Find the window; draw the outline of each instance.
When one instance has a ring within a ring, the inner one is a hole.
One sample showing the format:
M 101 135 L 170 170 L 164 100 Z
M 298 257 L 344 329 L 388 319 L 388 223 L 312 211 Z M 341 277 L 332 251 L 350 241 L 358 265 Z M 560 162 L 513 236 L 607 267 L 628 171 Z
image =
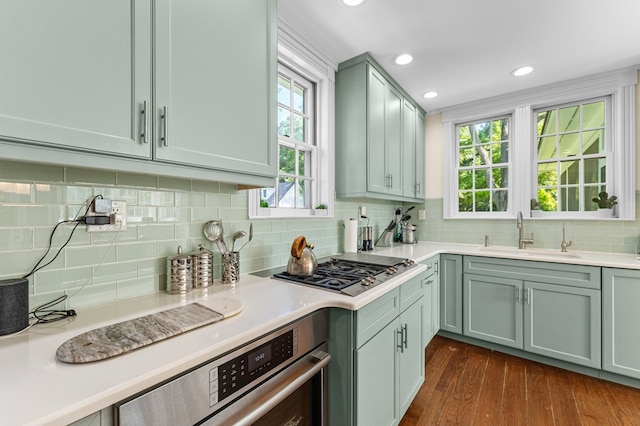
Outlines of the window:
M 279 67 L 277 93 L 278 100 L 277 115 L 278 148 L 279 158 L 277 185 L 271 188 L 260 189 L 260 207 L 308 209 L 312 207 L 315 201 L 314 193 L 315 175 L 313 171 L 316 155 L 314 128 L 315 123 L 314 108 L 314 84 L 280 63 Z
M 607 163 L 611 161 L 607 151 L 607 134 L 609 127 L 608 110 L 608 98 L 554 107 L 535 110 L 536 129 L 537 181 L 537 199 L 539 209 L 546 212 L 555 211 L 571 212 L 594 211 L 598 206 L 592 200 L 602 191 L 607 191 Z
M 333 105 L 334 77 L 337 66 L 328 62 L 322 55 L 308 46 L 303 46 L 296 40 L 300 38 L 290 35 L 291 29 L 280 25 L 278 36 L 277 111 L 275 118 L 277 122 L 278 156 L 278 175 L 272 187 L 253 190 L 249 197 L 249 218 L 333 217 L 334 200 L 333 117 Z
M 592 201 L 603 191 L 618 198 L 613 217 L 626 220 L 635 219 L 635 99 L 638 71 L 630 68 L 522 91 L 453 107 L 442 112 L 444 151 L 443 214 L 445 218 L 501 219 L 515 218 L 518 212 L 543 219 L 598 219 L 598 204 Z
M 488 120 L 478 121 L 457 126 L 458 163 L 457 167 L 458 185 L 458 212 L 502 212 L 507 211 L 509 195 L 509 121 L 509 116 Z

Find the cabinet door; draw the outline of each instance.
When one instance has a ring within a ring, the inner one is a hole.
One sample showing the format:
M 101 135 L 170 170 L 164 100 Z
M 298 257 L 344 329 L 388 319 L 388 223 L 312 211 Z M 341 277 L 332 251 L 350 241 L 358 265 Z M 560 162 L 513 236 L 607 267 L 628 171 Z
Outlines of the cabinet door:
M 160 160 L 255 175 L 275 176 L 277 164 L 275 136 L 276 35 L 275 16 L 275 0 L 214 0 L 205 2 L 196 0 L 157 0 L 155 4 L 155 94 L 154 114 L 156 126 L 155 157 Z
M 523 287 L 522 280 L 506 279 L 469 274 L 465 274 L 463 291 L 464 297 L 464 324 L 463 333 L 468 336 L 520 349 L 523 347 L 523 325 L 521 293 Z
M 126 0 L 115 2 L 76 0 L 47 1 L 27 0 L 5 0 L 0 7 L 0 50 L 2 57 L 0 88 L 0 138 L 30 143 L 72 148 L 96 153 L 100 152 L 151 158 L 150 137 L 144 118 L 148 124 L 151 98 L 151 9 L 150 0 Z M 146 101 L 147 114 L 141 114 Z
M 398 408 L 398 399 L 396 379 L 396 355 L 397 347 L 401 341 L 399 320 L 395 319 L 384 328 L 368 342 L 355 352 L 356 364 L 355 368 L 356 380 L 356 424 L 361 426 L 378 425 L 394 425 L 399 421 Z
M 398 367 L 398 391 L 400 406 L 399 419 L 403 416 L 424 382 L 424 370 L 425 366 L 424 357 L 424 347 L 422 343 L 423 300 L 421 299 L 406 310 L 400 316 L 400 324 L 403 335 L 402 345 L 400 349 Z
M 423 335 L 422 339 L 423 341 L 423 347 L 426 347 L 435 334 L 434 328 L 433 301 L 434 293 L 433 295 L 433 290 L 438 284 L 436 277 L 432 276 L 425 278 L 424 290 L 423 307 L 422 319 L 423 319 L 422 327 Z
M 405 99 L 403 102 L 403 138 L 402 142 L 403 156 L 403 165 L 402 169 L 403 175 L 403 179 L 404 195 L 412 198 L 416 197 L 417 186 L 416 175 L 416 108 Z
M 387 83 L 383 76 L 372 67 L 368 65 L 368 93 L 367 106 L 368 110 L 367 127 L 367 174 L 368 190 L 372 192 L 386 193 L 388 188 L 389 182 L 388 175 L 385 164 L 386 162 L 386 141 L 385 127 Z M 361 159 L 351 159 L 351 161 L 361 161 Z
M 603 316 L 602 320 L 603 332 L 603 369 L 612 372 L 640 379 L 640 339 L 636 338 L 638 326 L 640 322 L 640 311 L 637 306 L 640 299 L 640 271 L 603 268 L 602 272 L 603 284 L 602 296 L 603 300 Z
M 389 177 L 389 186 L 388 191 L 389 194 L 403 196 L 402 154 L 402 118 L 403 98 L 401 94 L 389 84 L 388 86 L 386 105 L 385 133 L 386 151 L 386 171 Z
M 601 365 L 601 304 L 600 291 L 574 287 L 532 282 L 525 282 L 524 312 L 525 336 L 524 350 L 599 369 Z
M 443 330 L 456 333 L 462 333 L 462 255 L 444 254 L 440 256 L 440 329 Z
M 415 175 L 416 187 L 415 198 L 421 199 L 425 198 L 426 183 L 425 178 L 425 163 L 426 159 L 425 156 L 426 152 L 425 145 L 425 117 L 417 108 L 416 113 L 416 138 L 415 161 Z

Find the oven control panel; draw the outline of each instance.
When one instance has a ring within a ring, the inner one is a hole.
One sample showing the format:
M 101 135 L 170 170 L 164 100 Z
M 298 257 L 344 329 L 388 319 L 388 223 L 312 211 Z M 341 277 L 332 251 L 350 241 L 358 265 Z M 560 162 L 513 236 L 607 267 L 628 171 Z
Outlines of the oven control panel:
M 212 366 L 209 372 L 209 405 L 212 407 L 267 373 L 279 365 L 296 355 L 298 351 L 298 331 L 296 327 L 258 347 L 221 364 Z

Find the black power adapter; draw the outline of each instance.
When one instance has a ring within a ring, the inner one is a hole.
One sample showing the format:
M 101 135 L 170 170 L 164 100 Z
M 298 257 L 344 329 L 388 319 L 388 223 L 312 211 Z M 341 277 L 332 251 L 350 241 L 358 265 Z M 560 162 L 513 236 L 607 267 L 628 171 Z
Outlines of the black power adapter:
M 111 218 L 110 216 L 105 216 L 99 215 L 101 216 L 95 215 L 97 216 L 86 216 L 83 218 L 83 222 L 87 225 L 106 225 L 110 224 Z

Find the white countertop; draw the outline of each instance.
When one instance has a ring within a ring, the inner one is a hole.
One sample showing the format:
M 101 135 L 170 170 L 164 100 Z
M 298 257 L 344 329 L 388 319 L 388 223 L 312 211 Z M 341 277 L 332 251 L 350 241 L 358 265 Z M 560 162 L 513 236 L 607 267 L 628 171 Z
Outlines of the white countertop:
M 208 291 L 196 290 L 183 297 L 161 293 L 111 304 L 77 310 L 78 316 L 70 320 L 34 327 L 20 335 L 0 338 L 0 409 L 2 424 L 22 425 L 33 424 L 57 425 L 70 423 L 207 361 L 294 320 L 322 308 L 337 307 L 356 310 L 423 271 L 426 267 L 421 265 L 356 297 L 351 297 L 277 280 L 244 274 L 236 285 L 224 285 L 217 282 Z M 86 364 L 64 364 L 55 359 L 56 348 L 70 338 L 90 330 L 185 304 L 197 302 L 207 306 L 207 301 L 220 298 L 237 298 L 243 305 L 243 311 L 235 316 L 112 359 Z M 562 256 L 558 250 L 522 250 L 495 247 L 486 249 L 475 245 L 440 243 L 419 243 L 414 245 L 397 244 L 392 247 L 374 250 L 374 254 L 411 258 L 418 262 L 440 253 L 452 253 L 636 269 L 640 269 L 640 262 L 632 255 L 573 252 Z

